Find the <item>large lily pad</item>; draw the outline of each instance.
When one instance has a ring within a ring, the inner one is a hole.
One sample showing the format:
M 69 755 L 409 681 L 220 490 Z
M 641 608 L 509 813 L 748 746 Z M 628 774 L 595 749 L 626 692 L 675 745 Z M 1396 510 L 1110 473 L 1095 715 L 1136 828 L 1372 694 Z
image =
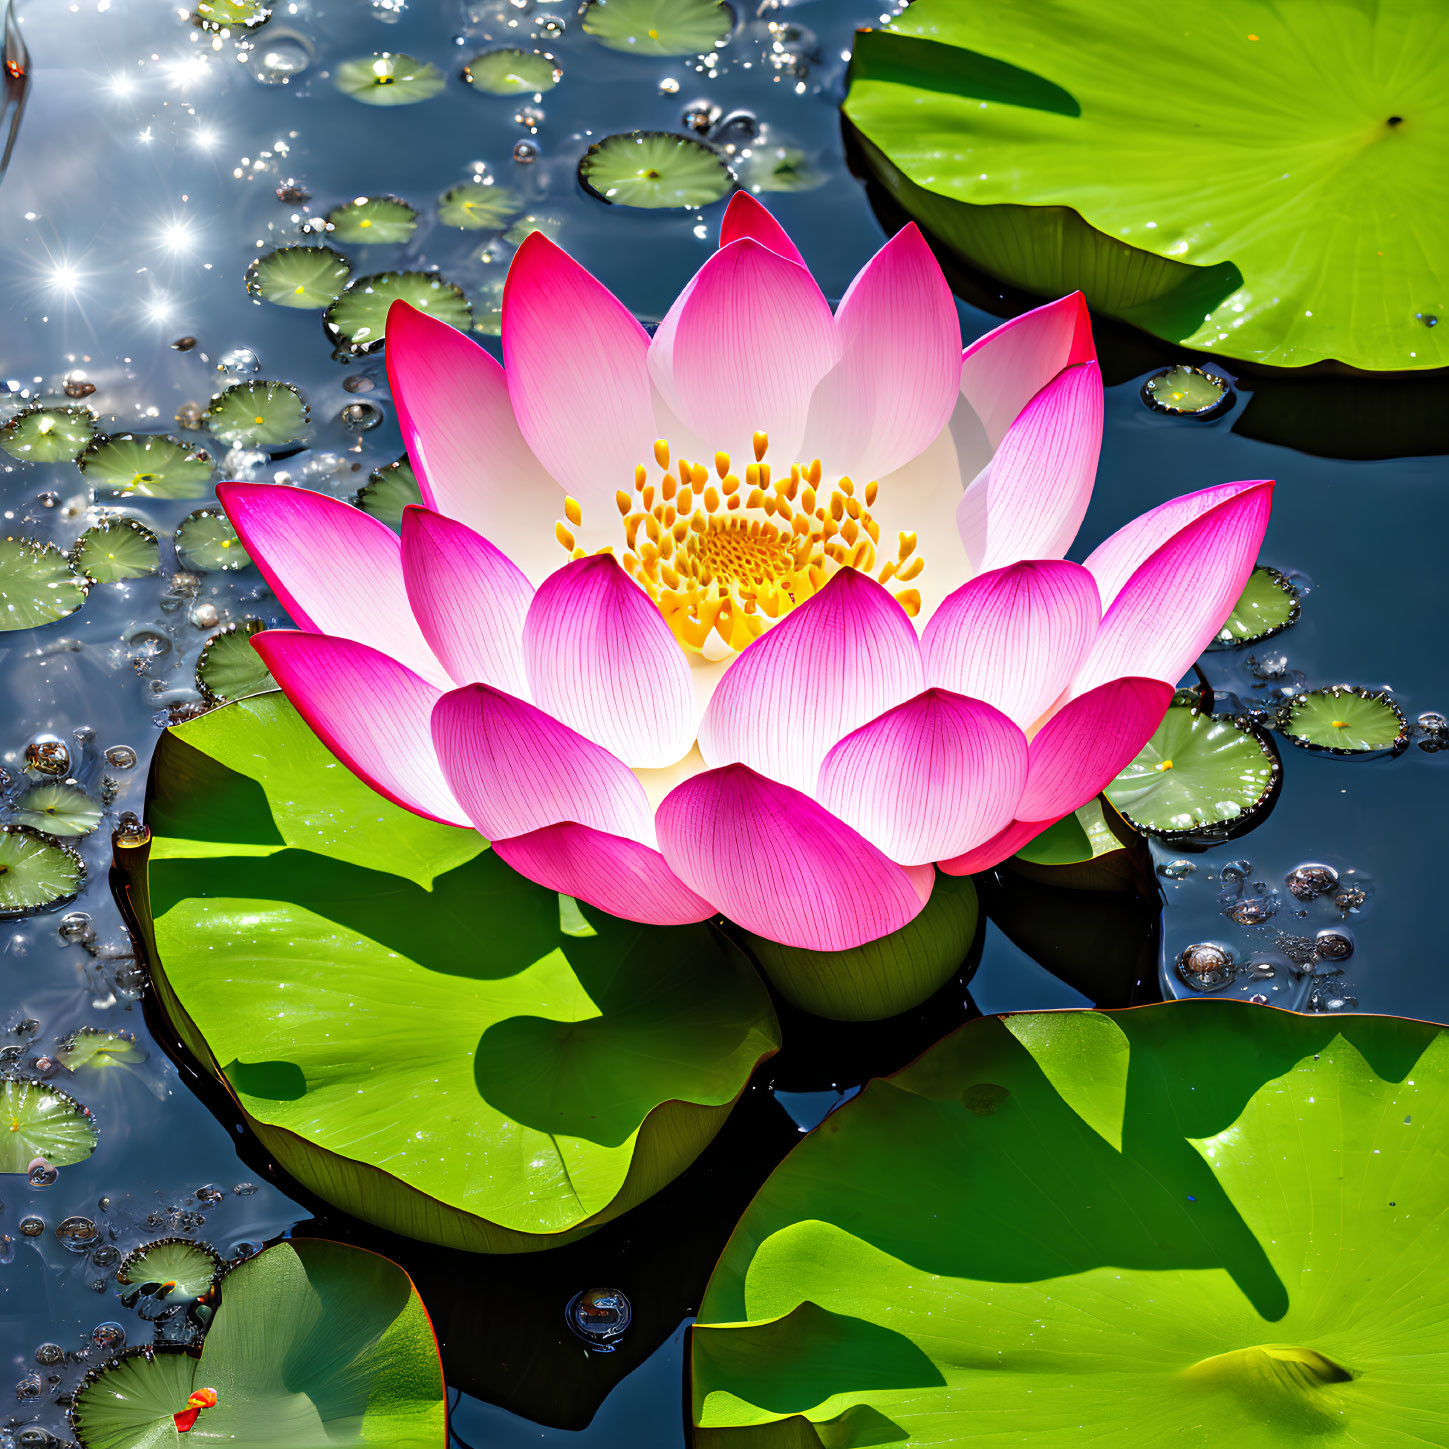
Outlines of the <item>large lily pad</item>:
M 1285 6 L 1270 0 L 1222 0 L 1165 11 L 1158 1 L 1006 0 L 987 5 L 917 0 L 890 27 L 858 36 L 844 111 L 865 141 L 865 159 L 888 190 L 942 241 L 985 270 L 1030 291 L 1053 296 L 1081 287 L 1092 306 L 1177 343 L 1263 364 L 1298 368 L 1331 358 L 1361 369 L 1405 371 L 1449 366 L 1449 335 L 1433 325 L 1449 303 L 1449 262 L 1439 241 L 1449 217 L 1444 95 L 1449 87 L 1449 10 L 1414 0 L 1344 0 Z
M 145 1351 L 119 1359 L 88 1376 L 75 1398 L 71 1423 L 82 1449 L 164 1449 L 189 1443 L 227 1443 L 241 1449 L 338 1449 L 384 1443 L 391 1449 L 445 1449 L 447 1437 L 444 1389 L 434 1335 L 422 1302 L 406 1274 L 389 1260 L 363 1250 L 321 1240 L 295 1240 L 278 1244 L 240 1264 L 222 1280 L 220 1302 L 198 1359 L 182 1351 Z M 182 1440 L 174 1416 L 185 1412 L 192 1393 L 211 1389 L 214 1403 L 194 1416 Z
M 374 795 L 323 748 L 280 694 L 242 700 L 168 731 L 156 751 L 147 806 L 150 845 L 117 848 L 130 880 L 126 899 L 147 939 L 156 998 L 186 1046 L 226 1087 L 266 1150 L 317 1195 L 359 1217 L 416 1238 L 479 1251 L 520 1251 L 549 1245 L 613 1218 L 675 1177 L 717 1132 L 758 1061 L 778 1046 L 774 1017 L 759 977 L 711 925 L 653 929 L 589 912 L 592 936 L 561 931 L 558 897 L 509 871 L 476 834 L 423 820 Z
M 868 1445 L 1190 1446 L 1421 1445 L 1441 1442 L 1448 1426 L 1449 1180 L 1433 1167 L 1449 1149 L 1449 1032 L 1430 1024 L 1378 1017 L 1309 1018 L 1237 1002 L 1169 1003 L 1121 1013 L 1045 1013 L 972 1021 L 897 1076 L 873 1083 L 804 1140 L 761 1189 L 721 1256 L 692 1335 L 693 1411 L 696 1449 L 855 1449 Z

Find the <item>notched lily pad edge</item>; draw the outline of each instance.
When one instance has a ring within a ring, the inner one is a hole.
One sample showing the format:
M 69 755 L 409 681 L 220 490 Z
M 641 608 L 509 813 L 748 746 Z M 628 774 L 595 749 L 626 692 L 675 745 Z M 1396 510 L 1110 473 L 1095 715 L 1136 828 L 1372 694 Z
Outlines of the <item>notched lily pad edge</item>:
M 49 913 L 73 902 L 86 887 L 87 867 L 80 853 L 57 838 L 18 822 L 0 823 L 0 835 L 12 834 L 31 838 L 43 847 L 58 851 L 67 856 L 78 872 L 74 890 L 65 893 L 44 904 L 11 908 L 0 905 L 0 921 L 23 919 L 32 915 Z
M 128 1285 L 132 1280 L 127 1274 L 150 1253 L 158 1247 L 175 1245 L 185 1247 L 213 1260 L 212 1287 L 216 1285 L 229 1269 L 210 1242 L 171 1235 L 149 1240 L 128 1252 L 117 1267 L 114 1276 L 116 1282 Z
M 1407 747 L 1410 737 L 1410 726 L 1403 711 L 1387 689 L 1373 690 L 1358 685 L 1337 684 L 1306 691 L 1286 703 L 1280 711 L 1275 722 L 1276 729 L 1295 746 L 1314 753 L 1334 758 L 1373 759 L 1401 754 Z M 1352 695 L 1360 699 L 1382 703 L 1397 717 L 1399 728 L 1398 735 L 1392 743 L 1373 749 L 1346 749 L 1323 745 L 1291 732 L 1289 728 L 1293 718 L 1295 701 L 1312 696 L 1320 696 L 1328 693 Z

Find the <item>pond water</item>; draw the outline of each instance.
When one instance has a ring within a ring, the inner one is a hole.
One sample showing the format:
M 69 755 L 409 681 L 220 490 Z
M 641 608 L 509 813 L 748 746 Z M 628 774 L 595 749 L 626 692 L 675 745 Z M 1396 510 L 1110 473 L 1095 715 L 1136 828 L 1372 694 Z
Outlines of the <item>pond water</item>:
M 761 3 L 709 62 L 618 54 L 581 32 L 574 4 L 521 0 L 285 0 L 252 50 L 204 34 L 156 0 L 20 0 L 13 9 L 29 55 L 28 93 L 0 199 L 0 403 L 7 417 L 38 396 L 83 392 L 103 431 L 168 432 L 216 451 L 218 477 L 288 478 L 345 498 L 402 451 L 379 356 L 337 362 L 317 312 L 266 306 L 247 294 L 247 266 L 356 195 L 394 193 L 418 208 L 421 224 L 404 245 L 349 249 L 355 274 L 434 265 L 488 316 L 514 246 L 496 231 L 447 228 L 435 218 L 436 199 L 454 185 L 488 178 L 652 324 L 713 246 L 723 202 L 694 212 L 611 208 L 578 186 L 578 158 L 600 136 L 637 128 L 683 131 L 685 113 L 722 145 L 799 150 L 809 186 L 765 195 L 833 298 L 886 234 L 868 194 L 847 168 L 837 111 L 853 29 L 890 18 L 851 0 Z M 715 1256 L 753 1189 L 799 1134 L 871 1073 L 900 1065 L 970 1013 L 1086 1004 L 1089 968 L 1055 975 L 989 923 L 974 978 L 880 1029 L 799 1027 L 803 1045 L 763 1068 L 728 1126 L 696 1166 L 655 1200 L 579 1245 L 534 1257 L 465 1260 L 390 1240 L 288 1192 L 212 1093 L 178 1072 L 142 1019 L 142 976 L 107 886 L 111 831 L 121 811 L 142 811 L 147 761 L 169 712 L 199 706 L 192 673 L 202 644 L 228 621 L 284 618 L 254 569 L 176 577 L 167 539 L 203 497 L 123 503 L 164 541 L 160 576 L 94 587 L 82 610 L 53 625 L 0 635 L 1 751 L 13 800 L 26 788 L 26 746 L 46 735 L 64 742 L 73 775 L 108 808 L 99 828 L 79 842 L 88 882 L 67 911 L 0 923 L 0 1047 L 10 1065 L 43 1072 L 58 1042 L 83 1026 L 134 1034 L 147 1059 L 91 1072 L 83 1090 L 100 1132 L 99 1150 L 44 1188 L 12 1175 L 0 1187 L 0 1324 L 13 1380 L 34 1372 L 44 1342 L 67 1352 L 0 1433 L 0 1447 L 29 1425 L 66 1438 L 58 1397 L 77 1382 L 98 1326 L 116 1322 L 134 1344 L 151 1329 L 120 1305 L 107 1258 L 160 1234 L 202 1235 L 227 1254 L 297 1227 L 375 1246 L 405 1262 L 434 1313 L 448 1358 L 456 1442 L 471 1446 L 682 1444 L 682 1334 Z M 1255 393 L 1247 378 L 1226 415 L 1206 423 L 1154 414 L 1140 400 L 1143 376 L 1179 359 L 1171 348 L 1100 331 L 1108 380 L 1105 448 L 1079 552 L 1162 498 L 1228 479 L 1271 477 L 1280 481 L 1263 559 L 1303 581 L 1302 622 L 1254 650 L 1208 653 L 1201 666 L 1212 686 L 1251 704 L 1292 683 L 1390 686 L 1407 718 L 1449 707 L 1440 540 L 1446 517 L 1442 458 L 1395 455 L 1392 388 L 1362 389 L 1367 453 L 1308 419 L 1296 449 L 1240 425 Z M 1165 906 L 1125 924 L 1139 965 L 1096 998 L 1110 1004 L 1189 992 L 1172 966 L 1187 944 L 1217 940 L 1241 955 L 1337 924 L 1355 937 L 1342 977 L 1311 999 L 1307 981 L 1282 971 L 1271 986 L 1277 1004 L 1449 1019 L 1437 848 L 1449 757 L 1416 741 L 1396 758 L 1332 759 L 1283 745 L 1283 789 L 1269 817 L 1242 838 L 1198 852 L 1153 843 Z M 256 378 L 294 383 L 311 407 L 307 446 L 283 456 L 220 448 L 184 426 L 222 385 Z M 1 461 L 5 533 L 70 547 L 92 520 L 95 500 L 75 465 Z M 341 63 L 386 49 L 428 60 L 448 77 L 443 92 L 418 106 L 364 107 L 333 86 Z M 546 47 L 563 74 L 540 98 L 485 95 L 460 78 L 465 59 L 499 43 Z M 601 1282 L 629 1293 L 635 1322 L 617 1354 L 591 1357 L 563 1326 L 569 1297 Z M 1287 871 L 1306 861 L 1327 862 L 1366 893 L 1348 921 L 1326 901 L 1302 908 L 1282 887 Z M 980 336 L 1016 303 L 975 281 L 960 306 L 965 336 Z M 70 1251 L 53 1228 L 75 1214 L 99 1223 L 103 1250 Z M 1277 890 L 1278 911 L 1266 924 L 1238 925 L 1224 907 Z M 1096 949 L 1089 925 L 1062 918 L 1055 961 Z

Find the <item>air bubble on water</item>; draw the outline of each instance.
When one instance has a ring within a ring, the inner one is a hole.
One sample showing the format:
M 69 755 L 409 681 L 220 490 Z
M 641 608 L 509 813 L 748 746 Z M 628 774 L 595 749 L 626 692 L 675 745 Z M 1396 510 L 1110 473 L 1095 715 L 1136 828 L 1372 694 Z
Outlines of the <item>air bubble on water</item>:
M 626 1296 L 617 1290 L 604 1288 L 593 1288 L 574 1295 L 565 1309 L 566 1320 L 572 1331 L 587 1343 L 593 1351 L 602 1353 L 615 1351 L 632 1319 L 632 1309 Z
M 37 1237 L 44 1233 L 46 1226 L 44 1220 L 37 1215 L 30 1214 L 20 1219 L 18 1226 L 20 1233 L 27 1237 Z
M 1241 883 L 1249 874 L 1252 868 L 1251 861 L 1240 859 L 1225 864 L 1221 870 L 1221 878 L 1226 884 Z
M 1174 881 L 1184 880 L 1193 874 L 1197 868 L 1192 861 L 1184 859 L 1176 859 L 1158 865 L 1157 872 L 1163 878 Z
M 1321 863 L 1307 862 L 1294 868 L 1285 876 L 1285 882 L 1291 894 L 1297 899 L 1304 901 L 1312 900 L 1336 890 L 1339 883 L 1339 873 L 1334 867 Z
M 295 32 L 283 30 L 268 30 L 256 44 L 251 63 L 251 73 L 258 82 L 270 85 L 286 85 L 309 69 L 313 59 L 313 51 L 306 39 Z
M 17 1383 L 15 1387 L 15 1395 L 18 1401 L 24 1402 L 37 1398 L 43 1393 L 44 1387 L 43 1381 L 38 1373 L 31 1372 L 24 1375 Z
M 55 1229 L 55 1235 L 70 1252 L 83 1253 L 95 1244 L 100 1235 L 100 1231 L 95 1222 L 85 1216 L 72 1216 L 63 1220 Z
M 512 152 L 513 159 L 516 163 L 526 165 L 535 163 L 539 157 L 539 148 L 535 142 L 525 139 L 521 139 L 515 143 Z
M 59 1180 L 59 1170 L 42 1157 L 37 1157 L 30 1162 L 27 1171 L 27 1181 L 30 1186 L 36 1188 L 46 1188 L 52 1186 Z
M 1199 943 L 1187 946 L 1179 955 L 1176 965 L 1178 975 L 1192 989 L 1203 992 L 1215 992 L 1231 984 L 1236 974 L 1233 955 L 1228 949 L 1215 943 Z
M 64 1362 L 65 1354 L 63 1348 L 58 1344 L 48 1341 L 39 1345 L 35 1351 L 35 1361 L 42 1366 L 54 1366 Z
M 1278 902 L 1274 894 L 1264 896 L 1246 897 L 1234 902 L 1227 910 L 1228 916 L 1239 925 L 1254 926 L 1264 924 L 1277 912 Z
M 126 745 L 119 745 L 108 748 L 105 753 L 105 757 L 107 764 L 116 769 L 131 769 L 138 763 L 138 756 L 136 750 Z
M 222 353 L 217 362 L 217 371 L 229 376 L 244 377 L 257 373 L 260 369 L 260 359 L 255 351 L 246 347 L 237 347 Z
M 1349 958 L 1354 953 L 1355 943 L 1353 936 L 1348 932 L 1341 929 L 1327 928 L 1318 932 L 1315 941 L 1315 951 L 1320 959 L 1333 962 L 1340 962 Z
M 127 1341 L 126 1331 L 120 1323 L 113 1321 L 106 1321 L 96 1326 L 91 1332 L 91 1342 L 95 1348 L 104 1352 L 115 1353 L 124 1348 Z

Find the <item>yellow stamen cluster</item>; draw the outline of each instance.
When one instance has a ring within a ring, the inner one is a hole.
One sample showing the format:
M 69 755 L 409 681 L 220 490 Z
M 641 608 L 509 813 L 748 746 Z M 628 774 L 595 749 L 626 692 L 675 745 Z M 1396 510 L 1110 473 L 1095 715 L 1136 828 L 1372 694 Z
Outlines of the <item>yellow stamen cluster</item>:
M 874 480 L 859 492 L 847 476 L 827 493 L 821 486 L 822 469 L 818 458 L 805 468 L 793 463 L 787 477 L 775 478 L 766 459 L 768 436 L 760 431 L 753 436 L 754 462 L 746 466 L 743 480 L 731 470 L 731 456 L 716 452 L 713 469 L 681 458 L 673 470 L 668 442 L 656 441 L 654 455 L 663 476 L 652 482 L 644 465 L 636 468 L 633 491 L 615 493 L 627 545 L 621 565 L 646 590 L 681 643 L 693 651 L 702 650 L 713 631 L 730 650 L 741 651 L 775 621 L 820 590 L 840 567 L 875 572 L 881 531 L 870 512 L 879 488 Z M 924 568 L 915 533 L 900 533 L 896 555 L 876 572 L 879 583 L 910 583 Z M 574 557 L 584 556 L 570 527 L 582 524 L 579 504 L 565 499 L 566 522 L 556 524 L 557 541 Z M 914 617 L 922 602 L 916 588 L 893 591 L 906 612 Z

